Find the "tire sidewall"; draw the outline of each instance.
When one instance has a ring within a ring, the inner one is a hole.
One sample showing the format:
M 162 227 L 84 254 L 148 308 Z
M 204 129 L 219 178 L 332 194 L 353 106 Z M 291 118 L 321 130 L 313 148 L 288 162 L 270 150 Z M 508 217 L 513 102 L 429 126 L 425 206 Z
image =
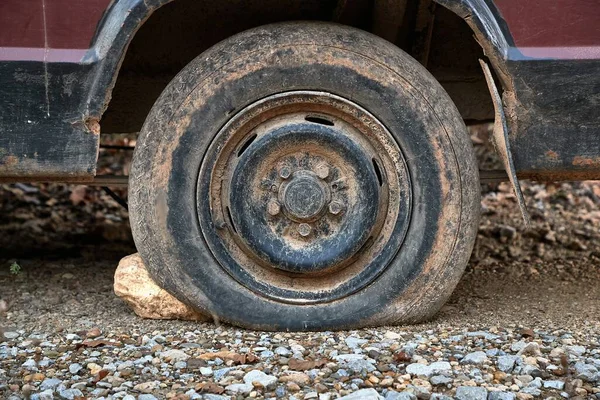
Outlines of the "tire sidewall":
M 478 178 L 464 126 L 452 102 L 434 79 L 407 55 L 381 39 L 354 29 L 326 24 L 302 24 L 298 23 L 263 27 L 243 33 L 214 47 L 193 61 L 174 79 L 153 108 L 143 128 L 134 157 L 130 195 L 132 227 L 137 247 L 151 275 L 164 288 L 192 306 L 230 323 L 259 329 L 308 330 L 357 327 L 402 321 L 409 322 L 430 316 L 445 301 L 460 278 L 473 244 L 476 222 L 472 215 L 478 208 Z M 273 94 L 291 90 L 318 90 L 335 94 L 359 104 L 378 118 L 397 140 L 406 161 L 412 184 L 412 216 L 406 236 L 397 256 L 377 280 L 359 292 L 334 302 L 302 306 L 281 303 L 258 295 L 236 281 L 216 262 L 203 238 L 198 219 L 196 194 L 199 170 L 207 148 L 216 134 L 231 116 L 253 102 Z

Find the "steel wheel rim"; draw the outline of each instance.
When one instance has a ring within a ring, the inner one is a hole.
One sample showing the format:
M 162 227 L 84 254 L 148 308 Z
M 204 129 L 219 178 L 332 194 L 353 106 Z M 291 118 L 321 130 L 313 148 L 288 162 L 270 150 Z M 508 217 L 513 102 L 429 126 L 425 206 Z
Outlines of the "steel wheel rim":
M 262 296 L 289 303 L 307 304 L 333 301 L 349 295 L 369 285 L 384 271 L 401 247 L 409 223 L 411 211 L 411 186 L 407 167 L 398 145 L 382 123 L 360 106 L 346 99 L 329 93 L 313 91 L 293 91 L 270 96 L 253 103 L 232 117 L 217 134 L 207 151 L 200 169 L 197 187 L 197 211 L 204 238 L 213 255 L 222 268 L 243 286 Z

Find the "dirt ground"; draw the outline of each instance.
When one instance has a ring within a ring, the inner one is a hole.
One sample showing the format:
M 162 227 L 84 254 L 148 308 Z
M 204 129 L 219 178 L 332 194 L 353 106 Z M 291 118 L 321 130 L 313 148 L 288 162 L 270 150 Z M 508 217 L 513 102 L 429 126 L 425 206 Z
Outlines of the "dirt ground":
M 509 184 L 482 187 L 482 218 L 477 242 L 467 270 L 450 301 L 431 324 L 447 324 L 467 326 L 536 325 L 580 329 L 599 324 L 600 300 L 600 182 L 541 184 L 523 182 L 524 190 L 532 220 L 531 229 L 525 229 Z M 112 292 L 112 278 L 119 259 L 136 251 L 128 225 L 128 213 L 99 188 L 53 184 L 6 184 L 0 186 L 0 295 L 5 305 L 0 321 L 2 327 L 59 331 L 64 328 L 98 326 L 106 329 L 125 330 L 156 326 L 186 326 L 185 322 L 144 321 L 134 315 Z M 100 172 L 127 172 L 126 155 L 118 151 L 102 151 Z M 488 153 L 478 146 L 482 165 L 490 162 Z

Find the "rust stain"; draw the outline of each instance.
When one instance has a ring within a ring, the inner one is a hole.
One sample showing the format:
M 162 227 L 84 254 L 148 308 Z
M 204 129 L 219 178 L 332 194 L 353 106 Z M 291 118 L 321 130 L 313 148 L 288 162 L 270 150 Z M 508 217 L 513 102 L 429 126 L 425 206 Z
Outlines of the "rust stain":
M 545 153 L 545 154 L 548 159 L 554 161 L 558 161 L 559 159 L 559 155 L 555 151 L 549 150 Z
M 13 166 L 17 164 L 19 162 L 17 157 L 13 155 L 6 155 L 0 162 L 1 165 L 6 166 Z
M 591 167 L 595 167 L 600 166 L 600 157 L 591 158 L 591 157 L 576 156 L 573 160 L 572 165 L 577 166 Z
M 96 117 L 90 117 L 85 120 L 85 125 L 87 129 L 87 130 L 95 135 L 99 135 L 101 130 L 99 122 L 99 119 Z

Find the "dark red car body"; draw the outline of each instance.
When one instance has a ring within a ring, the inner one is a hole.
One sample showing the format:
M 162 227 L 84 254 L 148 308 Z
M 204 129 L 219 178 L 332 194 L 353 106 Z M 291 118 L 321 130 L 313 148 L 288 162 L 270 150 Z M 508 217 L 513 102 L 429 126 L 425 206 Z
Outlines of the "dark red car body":
M 101 122 L 129 44 L 138 30 L 153 13 L 170 1 L 166 0 L 4 0 L 0 4 L 0 179 L 5 181 L 38 180 L 84 181 L 94 179 Z M 558 0 L 550 2 L 539 0 L 437 0 L 438 4 L 445 7 L 468 23 L 490 62 L 504 93 L 504 107 L 508 122 L 515 169 L 520 177 L 544 180 L 567 179 L 600 179 L 600 9 L 596 0 Z M 420 2 L 398 0 L 397 4 L 415 3 L 418 9 Z

